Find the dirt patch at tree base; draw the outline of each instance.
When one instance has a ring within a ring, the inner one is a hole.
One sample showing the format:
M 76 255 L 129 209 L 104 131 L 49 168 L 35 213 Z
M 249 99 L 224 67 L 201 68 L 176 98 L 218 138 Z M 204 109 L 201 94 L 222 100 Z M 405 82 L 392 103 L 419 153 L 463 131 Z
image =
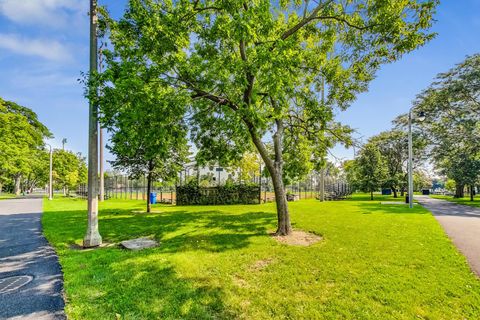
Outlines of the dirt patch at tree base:
M 280 243 L 295 246 L 310 246 L 321 241 L 323 238 L 315 234 L 299 230 L 294 230 L 291 234 L 286 236 L 282 236 L 272 235 L 273 238 Z

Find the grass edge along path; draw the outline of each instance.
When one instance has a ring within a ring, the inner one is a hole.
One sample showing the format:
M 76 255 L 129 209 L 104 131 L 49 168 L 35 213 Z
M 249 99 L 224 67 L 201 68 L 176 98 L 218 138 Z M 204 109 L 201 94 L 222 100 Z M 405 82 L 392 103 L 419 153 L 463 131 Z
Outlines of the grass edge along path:
M 437 199 L 444 200 L 458 204 L 460 204 L 475 207 L 480 208 L 480 197 L 475 195 L 474 200 L 475 201 L 471 201 L 469 195 L 468 197 L 458 198 L 454 198 L 453 196 L 439 195 L 431 195 L 430 197 Z
M 80 200 L 58 199 L 44 203 L 45 213 L 43 217 L 44 232 L 59 254 L 64 273 L 67 301 L 66 312 L 70 319 L 297 319 L 480 319 L 480 282 L 470 270 L 465 259 L 454 247 L 432 215 L 419 206 L 411 210 L 401 205 L 381 205 L 379 201 L 361 201 L 361 196 L 345 201 L 321 203 L 313 199 L 290 203 L 294 228 L 316 233 L 324 238 L 321 242 L 309 247 L 297 247 L 280 244 L 267 235 L 275 229 L 274 205 L 178 207 L 156 204 L 153 214 L 131 214 L 145 205 L 141 201 L 109 200 L 100 205 L 100 231 L 105 242 L 113 243 L 140 236 L 150 236 L 160 241 L 160 247 L 137 252 L 130 252 L 114 247 L 85 250 L 72 249 L 72 244 L 80 244 L 86 227 L 86 201 Z

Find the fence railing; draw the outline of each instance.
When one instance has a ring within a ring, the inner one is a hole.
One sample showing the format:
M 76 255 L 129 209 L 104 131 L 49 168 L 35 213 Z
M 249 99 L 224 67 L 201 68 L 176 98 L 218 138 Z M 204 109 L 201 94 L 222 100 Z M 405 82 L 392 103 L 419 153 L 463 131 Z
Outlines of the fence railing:
M 117 176 L 111 176 L 106 178 L 104 184 L 104 191 L 105 199 L 147 200 L 147 183 L 146 179 L 132 179 L 127 176 L 119 175 Z M 319 175 L 311 175 L 303 181 L 287 185 L 285 188 L 287 193 L 295 194 L 300 199 L 310 199 L 319 198 L 320 190 L 320 179 Z M 326 176 L 325 181 L 325 200 L 337 200 L 347 198 L 352 192 L 351 188 L 345 181 Z M 173 185 L 167 186 L 154 182 L 150 191 L 157 194 L 157 202 L 175 204 L 177 199 L 176 186 Z M 262 178 L 261 185 L 257 192 L 257 202 L 271 202 L 275 201 L 275 195 L 273 191 L 273 186 L 270 179 Z M 86 199 L 87 197 L 87 186 L 83 184 L 78 186 L 76 192 L 70 192 L 75 196 Z

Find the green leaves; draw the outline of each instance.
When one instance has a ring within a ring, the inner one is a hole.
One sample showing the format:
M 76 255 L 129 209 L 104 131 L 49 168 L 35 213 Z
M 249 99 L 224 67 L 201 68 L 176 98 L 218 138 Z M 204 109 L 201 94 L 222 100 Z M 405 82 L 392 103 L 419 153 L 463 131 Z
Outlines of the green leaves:
M 27 108 L 10 101 L 6 101 L 0 98 L 0 180 L 10 180 L 14 177 L 26 176 L 31 173 L 34 167 L 34 163 L 38 160 L 38 152 L 43 146 L 43 139 L 52 136 L 48 129 L 39 121 L 36 114 L 31 110 Z
M 459 186 L 466 184 L 473 184 L 477 182 L 480 175 L 480 146 L 478 142 L 480 135 L 480 55 L 476 54 L 470 57 L 447 72 L 439 74 L 431 86 L 419 94 L 415 102 L 415 112 L 422 111 L 426 113 L 426 120 L 419 125 L 423 133 L 428 139 L 431 146 L 431 152 L 436 168 L 441 170 L 448 177 L 455 180 Z

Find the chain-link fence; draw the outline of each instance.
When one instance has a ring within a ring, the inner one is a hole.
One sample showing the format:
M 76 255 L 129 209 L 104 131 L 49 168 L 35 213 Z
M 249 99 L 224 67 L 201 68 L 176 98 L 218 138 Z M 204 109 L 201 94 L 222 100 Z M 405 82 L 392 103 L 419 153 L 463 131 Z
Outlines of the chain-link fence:
M 124 175 L 106 176 L 104 183 L 104 190 L 105 199 L 147 200 L 147 178 L 132 179 Z M 285 187 L 288 194 L 292 194 L 299 199 L 310 199 L 319 198 L 321 185 L 321 174 L 313 173 L 302 181 L 290 184 Z M 326 176 L 324 182 L 324 188 L 325 200 L 337 200 L 344 199 L 353 193 L 350 186 L 344 181 L 335 177 Z M 158 182 L 153 182 L 151 192 L 156 192 L 157 202 L 173 204 L 176 202 L 176 189 L 175 185 L 163 185 Z M 263 203 L 276 201 L 272 182 L 270 178 L 261 178 L 261 180 L 257 178 L 255 184 L 261 184 L 258 197 Z M 75 196 L 82 198 L 87 199 L 87 186 L 83 184 L 76 189 Z

